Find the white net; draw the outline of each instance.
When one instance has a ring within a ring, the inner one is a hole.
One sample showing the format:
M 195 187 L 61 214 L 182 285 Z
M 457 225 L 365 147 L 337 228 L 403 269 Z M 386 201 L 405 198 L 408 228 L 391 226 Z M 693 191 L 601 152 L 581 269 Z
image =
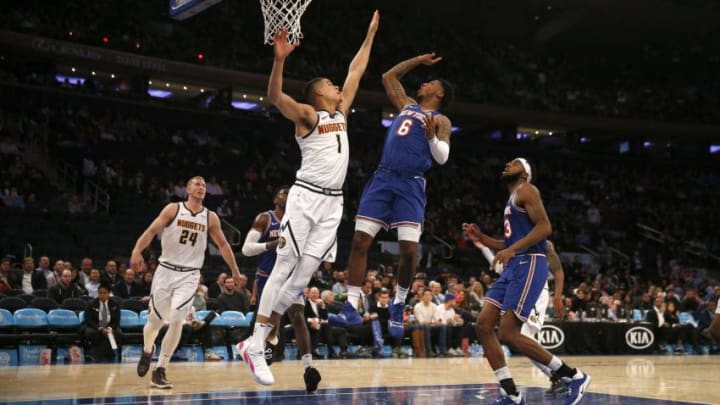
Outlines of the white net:
M 301 29 L 301 17 L 312 0 L 260 0 L 262 10 L 264 17 L 265 32 L 264 33 L 264 42 L 269 45 L 273 44 L 274 35 L 281 29 L 287 29 L 288 33 L 288 42 L 291 44 L 297 43 L 303 36 Z

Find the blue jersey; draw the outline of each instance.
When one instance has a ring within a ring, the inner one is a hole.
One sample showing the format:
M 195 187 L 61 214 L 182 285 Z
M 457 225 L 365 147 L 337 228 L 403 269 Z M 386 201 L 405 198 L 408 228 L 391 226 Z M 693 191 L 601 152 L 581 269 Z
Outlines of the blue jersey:
M 262 275 L 269 275 L 273 268 L 276 260 L 277 254 L 275 249 L 268 250 L 257 256 L 257 263 L 258 273 Z M 272 242 L 278 239 L 280 235 L 280 222 L 276 217 L 273 211 L 266 211 L 269 215 L 270 219 L 269 225 L 264 233 L 260 238 L 259 243 Z
M 515 205 L 514 201 L 518 188 L 516 189 L 509 198 L 504 210 L 504 242 L 505 248 L 509 247 L 530 233 L 534 226 L 525 210 Z M 518 254 L 535 253 L 533 254 L 545 254 L 547 250 L 546 243 L 546 239 L 543 240 L 521 252 L 515 252 Z
M 402 173 L 415 175 L 424 173 L 432 167 L 432 157 L 428 141 L 425 137 L 424 118 L 426 114 L 418 104 L 410 104 L 403 108 L 388 129 L 380 162 L 380 166 Z M 440 111 L 432 111 L 433 116 L 437 116 Z

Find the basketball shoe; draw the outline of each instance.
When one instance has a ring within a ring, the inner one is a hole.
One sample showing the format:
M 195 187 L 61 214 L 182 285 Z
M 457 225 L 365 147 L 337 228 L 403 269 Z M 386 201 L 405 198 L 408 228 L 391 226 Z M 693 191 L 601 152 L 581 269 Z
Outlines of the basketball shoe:
M 246 340 L 238 343 L 236 347 L 237 348 L 237 352 L 246 364 L 249 370 L 257 383 L 264 385 L 272 385 L 275 381 L 266 361 L 264 348 L 257 349 L 251 346 L 249 342 Z

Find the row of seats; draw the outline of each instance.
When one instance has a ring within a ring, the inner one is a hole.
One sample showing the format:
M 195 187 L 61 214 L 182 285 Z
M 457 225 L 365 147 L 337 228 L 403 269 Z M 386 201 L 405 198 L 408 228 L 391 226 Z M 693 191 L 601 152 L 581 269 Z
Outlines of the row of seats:
M 48 328 L 56 328 L 67 329 L 79 327 L 84 322 L 84 310 L 79 313 L 66 309 L 53 309 L 47 312 L 37 308 L 25 308 L 19 309 L 13 313 L 6 309 L 0 308 L 0 332 L 10 332 L 15 328 L 26 330 L 42 330 Z M 254 316 L 253 312 L 244 313 L 237 311 L 225 311 L 212 320 L 211 325 L 231 328 L 236 327 L 248 327 Z M 148 311 L 144 310 L 139 313 L 121 308 L 120 329 L 135 329 L 144 326 L 147 321 Z M 197 311 L 197 318 L 202 321 L 211 311 Z
M 680 324 L 688 324 L 697 327 L 697 322 L 692 314 L 688 312 L 679 312 L 678 316 Z M 632 313 L 633 321 L 644 321 L 649 310 L 633 309 Z
M 37 308 L 49 312 L 50 310 L 59 308 L 72 310 L 76 312 L 83 311 L 86 307 L 88 302 L 92 301 L 94 298 L 88 296 L 84 296 L 79 298 L 68 298 L 59 303 L 51 298 L 23 294 L 19 296 L 0 297 L 0 308 L 6 309 L 13 312 L 23 308 Z M 121 308 L 131 310 L 137 313 L 147 309 L 147 301 L 141 301 L 139 297 L 131 297 L 126 299 L 122 299 L 117 297 L 110 297 L 110 299 L 118 302 Z M 217 310 L 217 299 L 209 298 L 206 304 L 208 310 Z

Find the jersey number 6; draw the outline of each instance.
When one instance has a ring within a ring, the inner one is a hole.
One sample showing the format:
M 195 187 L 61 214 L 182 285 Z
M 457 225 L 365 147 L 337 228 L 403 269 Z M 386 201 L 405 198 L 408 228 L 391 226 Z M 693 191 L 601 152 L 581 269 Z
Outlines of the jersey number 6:
M 405 119 L 400 125 L 400 126 L 397 131 L 397 135 L 401 136 L 405 136 L 409 133 L 413 123 L 412 119 Z

